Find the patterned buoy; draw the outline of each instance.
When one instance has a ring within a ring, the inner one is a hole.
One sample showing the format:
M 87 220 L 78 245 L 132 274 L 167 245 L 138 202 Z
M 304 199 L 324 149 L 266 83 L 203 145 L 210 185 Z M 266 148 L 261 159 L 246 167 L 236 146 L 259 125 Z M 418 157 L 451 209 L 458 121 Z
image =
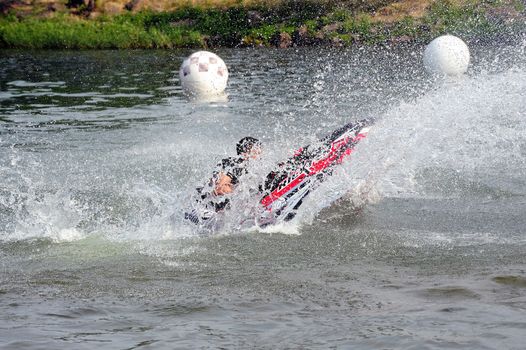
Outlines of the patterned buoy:
M 199 51 L 194 53 L 184 60 L 181 66 L 179 73 L 181 84 L 183 89 L 186 94 L 194 96 L 203 96 L 218 95 L 224 92 L 228 79 L 228 70 L 223 60 L 215 54 L 207 51 Z

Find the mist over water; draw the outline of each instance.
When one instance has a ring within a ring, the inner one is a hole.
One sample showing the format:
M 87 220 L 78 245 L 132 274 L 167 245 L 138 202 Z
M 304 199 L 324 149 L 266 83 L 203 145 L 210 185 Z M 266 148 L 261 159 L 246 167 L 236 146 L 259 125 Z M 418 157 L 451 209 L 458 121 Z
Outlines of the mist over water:
M 422 47 L 381 47 L 356 49 L 224 50 L 217 52 L 229 66 L 228 102 L 186 101 L 179 86 L 177 69 L 189 51 L 154 51 L 42 52 L 6 51 L 0 53 L 0 265 L 0 346 L 4 348 L 89 348 L 96 342 L 110 348 L 159 347 L 294 348 L 298 347 L 421 348 L 521 348 L 524 341 L 526 222 L 526 61 L 524 41 L 508 46 L 471 44 L 473 60 L 467 75 L 455 80 L 429 76 L 421 66 Z M 346 163 L 306 200 L 296 219 L 288 225 L 261 231 L 238 230 L 239 210 L 228 214 L 225 227 L 215 236 L 201 236 L 182 215 L 197 187 L 207 181 L 219 159 L 235 154 L 235 142 L 249 134 L 264 142 L 264 156 L 253 166 L 232 207 L 247 209 L 258 201 L 250 194 L 277 162 L 346 122 L 373 117 L 377 122 Z

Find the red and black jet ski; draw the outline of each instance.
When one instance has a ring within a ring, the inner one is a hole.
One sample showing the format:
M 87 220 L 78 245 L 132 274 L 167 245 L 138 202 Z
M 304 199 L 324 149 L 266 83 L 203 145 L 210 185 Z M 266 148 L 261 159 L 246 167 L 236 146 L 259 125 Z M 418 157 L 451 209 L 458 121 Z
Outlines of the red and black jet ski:
M 277 170 L 270 173 L 262 187 L 264 194 L 260 202 L 262 209 L 261 214 L 255 218 L 258 226 L 262 227 L 278 223 L 282 221 L 289 221 L 294 218 L 305 197 L 322 183 L 326 178 L 332 174 L 334 167 L 340 164 L 353 152 L 354 148 L 359 141 L 366 137 L 372 122 L 368 120 L 363 120 L 356 123 L 350 123 L 336 130 L 315 144 L 300 148 L 285 163 L 280 163 Z
M 258 187 L 261 194 L 260 204 L 254 217 L 244 220 L 241 226 L 253 226 L 264 227 L 293 219 L 306 196 L 318 187 L 326 178 L 332 174 L 334 167 L 340 164 L 353 152 L 354 148 L 359 141 L 367 136 L 372 120 L 363 120 L 358 122 L 344 125 L 316 143 L 298 149 L 293 156 L 278 165 L 276 169 L 268 174 L 263 184 Z M 208 231 L 214 231 L 218 226 L 219 215 L 224 215 L 224 209 L 219 213 L 204 206 L 194 208 L 185 214 L 185 218 L 193 222 Z

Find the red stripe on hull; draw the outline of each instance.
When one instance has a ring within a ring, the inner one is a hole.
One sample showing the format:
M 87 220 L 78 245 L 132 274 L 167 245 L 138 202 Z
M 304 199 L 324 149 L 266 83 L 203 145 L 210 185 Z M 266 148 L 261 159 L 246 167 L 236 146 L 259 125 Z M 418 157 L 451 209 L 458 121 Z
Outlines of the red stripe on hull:
M 331 146 L 330 152 L 326 157 L 311 165 L 308 176 L 314 175 L 328 168 L 333 163 L 336 161 L 336 165 L 342 163 L 345 157 L 351 154 L 354 148 L 348 148 L 338 157 L 338 151 L 342 148 L 350 143 L 356 143 L 366 137 L 367 133 L 359 133 L 353 139 L 347 138 L 334 142 Z M 268 206 L 272 204 L 276 200 L 301 183 L 307 176 L 305 173 L 301 173 L 300 175 L 284 187 L 285 188 L 275 190 L 270 194 L 262 199 L 260 203 L 269 210 Z M 295 153 L 299 154 L 303 148 L 301 148 Z
M 266 207 L 273 203 L 274 201 L 282 196 L 297 185 L 302 182 L 306 175 L 305 173 L 301 173 L 301 174 L 281 190 L 277 190 L 273 192 L 269 195 L 265 197 L 261 200 L 261 204 Z

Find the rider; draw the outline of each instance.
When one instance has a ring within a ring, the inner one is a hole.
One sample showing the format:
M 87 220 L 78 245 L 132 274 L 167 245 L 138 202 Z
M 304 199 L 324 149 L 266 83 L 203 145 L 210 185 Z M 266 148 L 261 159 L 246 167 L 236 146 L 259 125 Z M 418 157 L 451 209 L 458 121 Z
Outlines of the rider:
M 259 158 L 261 151 L 261 142 L 257 139 L 249 136 L 241 139 L 236 146 L 237 157 L 230 157 L 223 159 L 217 164 L 217 168 L 213 173 L 211 178 L 205 186 L 197 187 L 198 197 L 197 202 L 204 204 L 205 210 L 194 210 L 190 213 L 185 213 L 185 218 L 195 222 L 205 220 L 215 212 L 219 212 L 225 209 L 229 204 L 231 200 L 224 195 L 232 193 L 240 182 L 240 178 L 247 173 L 247 166 L 250 160 Z
M 261 153 L 261 145 L 260 141 L 252 137 L 244 137 L 236 144 L 236 149 L 238 157 L 231 157 L 223 159 L 217 166 L 217 170 L 215 170 L 211 179 L 213 189 L 212 193 L 216 196 L 232 193 L 235 185 L 239 184 L 239 178 L 247 173 L 246 167 L 250 159 L 257 159 Z

